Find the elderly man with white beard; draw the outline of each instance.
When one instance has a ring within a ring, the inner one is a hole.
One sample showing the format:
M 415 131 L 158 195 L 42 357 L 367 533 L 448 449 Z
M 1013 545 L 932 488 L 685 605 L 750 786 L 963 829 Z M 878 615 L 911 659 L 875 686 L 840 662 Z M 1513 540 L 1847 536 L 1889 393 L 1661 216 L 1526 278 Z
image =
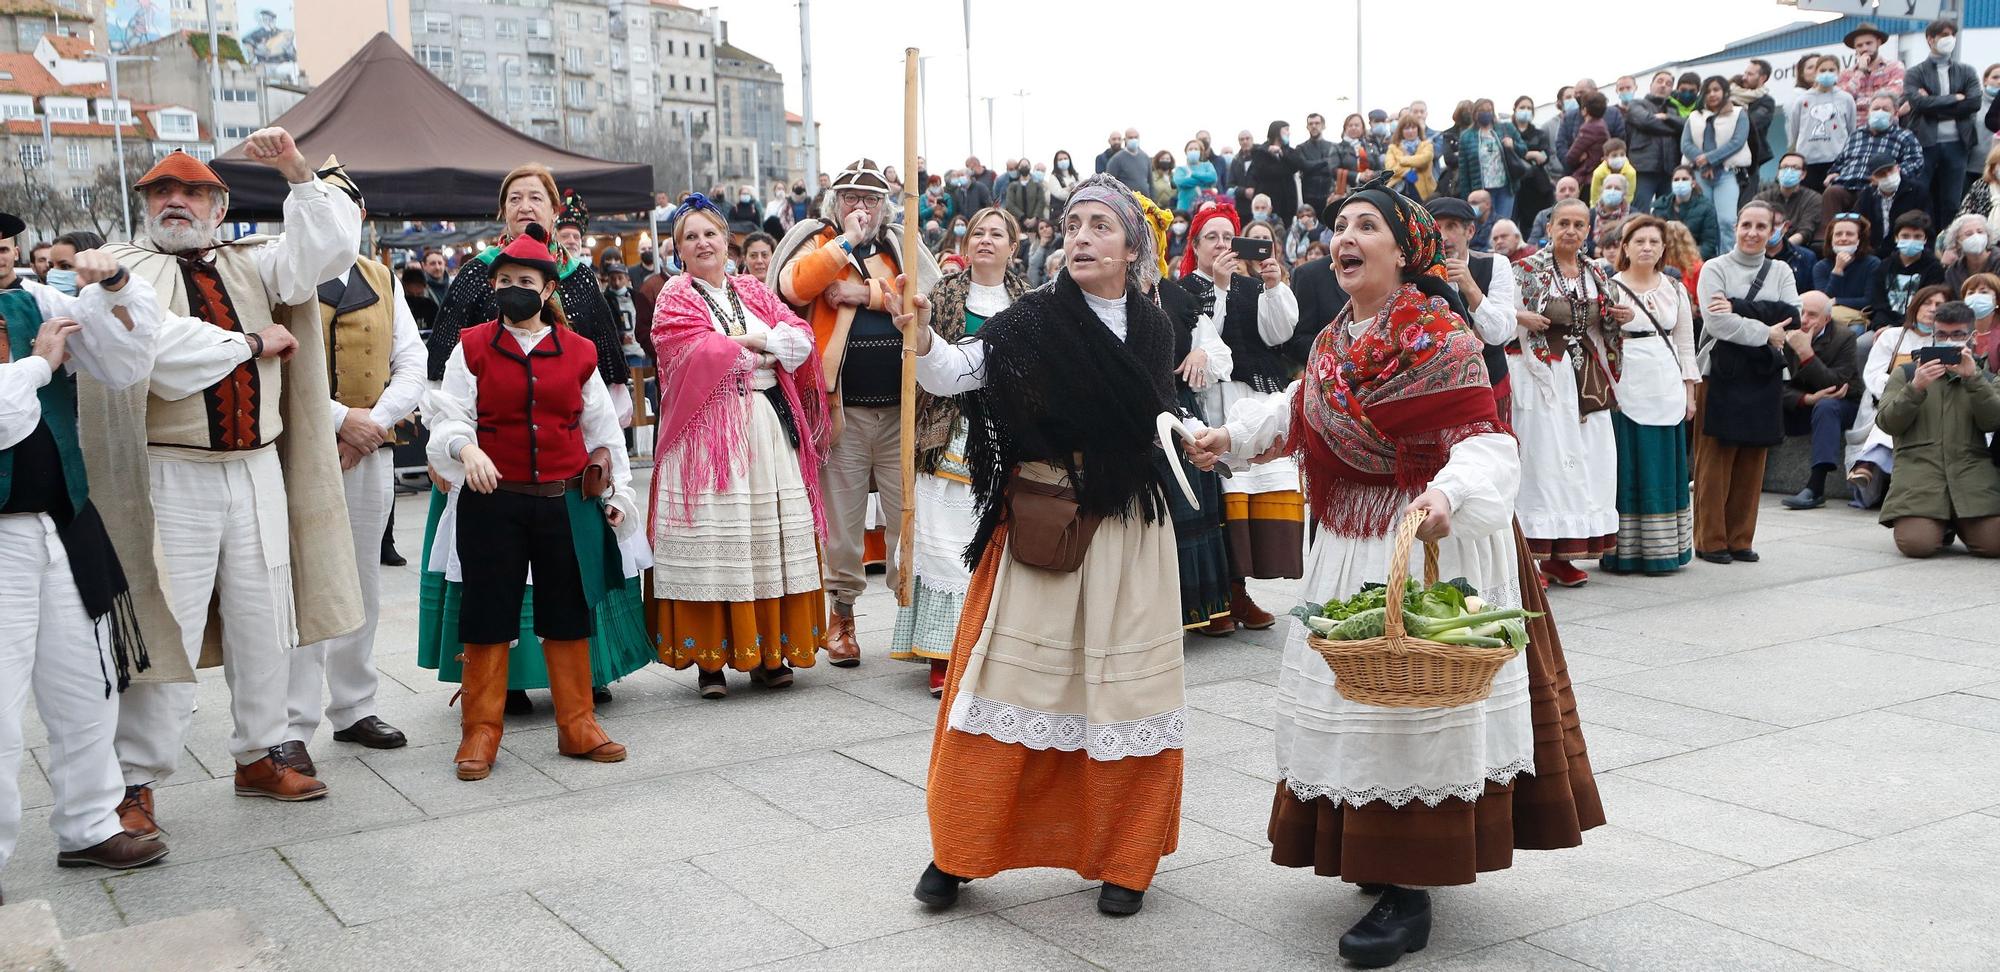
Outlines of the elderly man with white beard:
M 888 181 L 873 161 L 863 158 L 850 164 L 832 180 L 832 191 L 821 218 L 798 221 L 775 250 L 767 285 L 812 324 L 832 416 L 833 441 L 822 471 L 827 536 L 823 570 L 831 609 L 825 645 L 831 665 L 850 668 L 861 662 L 854 618 L 854 604 L 867 585 L 862 556 L 870 481 L 880 497 L 890 551 L 897 549 L 903 503 L 900 468 L 901 337 L 884 303 L 899 274 L 913 273 L 926 293 L 941 277 L 928 251 L 904 254 L 889 216 Z M 899 566 L 892 559 L 887 584 L 896 586 Z
M 293 802 L 326 796 L 327 784 L 293 770 L 279 748 L 285 737 L 289 650 L 360 628 L 363 615 L 333 423 L 316 287 L 353 264 L 361 217 L 352 199 L 320 182 L 283 128 L 256 131 L 245 142 L 249 157 L 277 170 L 290 185 L 281 235 L 219 242 L 215 232 L 228 213 L 228 188 L 207 165 L 179 151 L 166 156 L 133 186 L 146 202 L 144 228 L 136 242 L 106 247 L 133 275 L 154 285 L 167 319 L 149 380 L 120 393 L 95 384 L 85 387 L 86 447 L 114 542 L 128 573 L 154 668 L 125 694 L 115 744 L 127 789 L 119 814 L 126 831 L 141 839 L 158 837 L 152 789 L 174 772 L 189 728 L 194 698 L 193 669 L 220 656 L 230 690 L 235 793 Z

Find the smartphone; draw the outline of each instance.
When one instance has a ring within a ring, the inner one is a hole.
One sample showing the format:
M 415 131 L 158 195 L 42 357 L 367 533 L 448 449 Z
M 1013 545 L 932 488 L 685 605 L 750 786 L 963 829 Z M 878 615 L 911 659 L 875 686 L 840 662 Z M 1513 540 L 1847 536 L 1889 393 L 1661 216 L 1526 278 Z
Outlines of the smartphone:
M 1233 252 L 1244 262 L 1253 266 L 1271 258 L 1273 250 L 1273 241 L 1239 236 L 1232 239 L 1231 244 Z
M 1931 361 L 1935 361 L 1947 366 L 1955 366 L 1960 362 L 1963 349 L 1958 347 L 1929 346 L 1915 349 L 1912 355 L 1912 360 L 1920 364 Z

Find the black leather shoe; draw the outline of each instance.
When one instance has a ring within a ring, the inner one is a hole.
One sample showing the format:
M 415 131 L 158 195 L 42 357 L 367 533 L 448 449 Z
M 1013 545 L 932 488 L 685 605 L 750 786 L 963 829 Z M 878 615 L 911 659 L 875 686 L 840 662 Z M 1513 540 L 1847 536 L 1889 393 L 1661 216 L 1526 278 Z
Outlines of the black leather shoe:
M 1704 561 L 1715 564 L 1730 564 L 1735 559 L 1730 551 L 1717 551 L 1705 552 L 1697 551 L 1695 556 Z
M 1426 948 L 1431 927 L 1431 904 L 1428 892 L 1391 886 L 1386 889 L 1373 909 L 1340 938 L 1338 950 L 1341 957 L 1360 968 L 1378 968 L 1392 965 L 1406 955 Z
M 316 768 L 303 741 L 290 740 L 282 743 L 277 752 L 279 758 L 297 772 L 309 777 L 316 777 Z
M 528 715 L 533 713 L 534 707 L 526 691 L 509 689 L 506 693 L 503 712 L 507 715 Z
M 1100 912 L 1108 915 L 1121 916 L 1136 914 L 1142 909 L 1145 892 L 1131 889 L 1108 882 L 1102 882 L 1097 907 Z
M 961 886 L 973 879 L 958 877 L 943 871 L 933 861 L 921 877 L 914 891 L 914 897 L 927 906 L 940 910 L 952 907 L 958 900 Z
M 1759 554 L 1753 549 L 1734 550 L 1729 552 L 1733 560 L 1738 562 L 1755 563 L 1761 559 Z
M 380 564 L 384 566 L 398 567 L 407 566 L 407 560 L 396 549 L 393 545 L 384 544 L 380 553 Z
M 337 741 L 356 743 L 372 749 L 390 749 L 404 747 L 407 742 L 405 734 L 372 715 L 360 719 L 348 727 L 334 732 L 332 737 Z
M 603 705 L 611 702 L 613 697 L 607 686 L 593 686 L 592 693 L 593 705 Z
M 1796 494 L 1781 500 L 1781 504 L 1788 509 L 1799 510 L 1817 509 L 1826 505 L 1824 496 L 1809 489 L 1803 489 Z
M 1378 896 L 1382 894 L 1391 886 L 1386 884 L 1363 882 L 1357 884 L 1357 890 L 1364 895 L 1371 896 Z

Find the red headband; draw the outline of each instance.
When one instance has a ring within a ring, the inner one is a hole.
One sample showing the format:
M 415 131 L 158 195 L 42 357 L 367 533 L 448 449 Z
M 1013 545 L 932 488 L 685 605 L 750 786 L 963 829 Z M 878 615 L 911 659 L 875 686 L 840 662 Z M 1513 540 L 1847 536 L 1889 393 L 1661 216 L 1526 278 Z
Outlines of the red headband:
M 1196 268 L 1195 243 L 1206 222 L 1215 219 L 1224 219 L 1230 224 L 1233 233 L 1239 233 L 1241 229 L 1240 219 L 1232 204 L 1222 202 L 1208 202 L 1203 204 L 1191 218 L 1179 269 L 1179 276 L 1186 276 Z

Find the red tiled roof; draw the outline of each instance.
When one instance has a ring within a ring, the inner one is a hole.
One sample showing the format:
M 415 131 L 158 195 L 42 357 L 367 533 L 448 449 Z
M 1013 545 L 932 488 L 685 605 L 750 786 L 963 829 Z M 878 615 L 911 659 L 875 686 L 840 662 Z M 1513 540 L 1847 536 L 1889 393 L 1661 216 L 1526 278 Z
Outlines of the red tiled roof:
M 50 42 L 59 57 L 70 60 L 82 59 L 94 49 L 91 41 L 85 38 L 72 36 L 62 36 L 50 33 L 42 35 L 44 39 Z
M 58 95 L 92 97 L 108 94 L 108 85 L 101 83 L 65 87 L 31 54 L 0 53 L 0 73 L 12 76 L 0 80 L 0 94 L 25 94 L 35 96 Z
M 789 124 L 803 124 L 804 120 L 802 116 L 793 112 L 787 111 L 785 114 L 785 121 Z

